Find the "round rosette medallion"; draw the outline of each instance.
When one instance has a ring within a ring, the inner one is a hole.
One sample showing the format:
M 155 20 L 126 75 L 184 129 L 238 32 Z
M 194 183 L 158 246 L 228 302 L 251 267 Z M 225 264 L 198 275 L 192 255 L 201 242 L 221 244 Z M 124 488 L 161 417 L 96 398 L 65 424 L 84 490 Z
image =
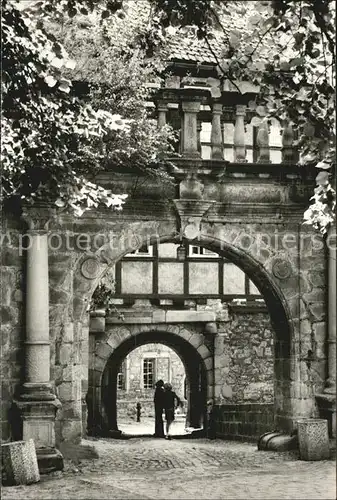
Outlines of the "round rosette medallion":
M 81 271 L 83 276 L 88 279 L 93 279 L 97 278 L 100 273 L 100 264 L 97 258 L 90 257 L 86 259 L 82 263 L 81 267 Z
M 279 279 L 286 279 L 290 277 L 292 273 L 292 267 L 289 261 L 283 259 L 277 258 L 273 263 L 272 267 L 272 271 L 275 277 Z

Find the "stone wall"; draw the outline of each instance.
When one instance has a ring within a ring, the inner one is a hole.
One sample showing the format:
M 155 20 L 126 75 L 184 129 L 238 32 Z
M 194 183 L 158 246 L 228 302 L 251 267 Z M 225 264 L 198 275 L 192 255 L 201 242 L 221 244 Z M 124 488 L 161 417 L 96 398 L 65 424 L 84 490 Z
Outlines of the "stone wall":
M 274 404 L 253 404 L 247 403 L 245 404 L 228 404 L 216 405 L 214 414 L 216 429 L 216 436 L 224 439 L 248 441 L 255 440 L 264 433 L 274 430 Z
M 251 211 L 251 205 L 245 207 L 213 205 L 201 227 L 201 243 L 215 250 L 212 241 L 223 242 L 224 255 L 247 272 L 265 296 L 273 318 L 277 341 L 281 345 L 285 331 L 291 335 L 291 351 L 282 368 L 291 367 L 287 370 L 277 370 L 275 377 L 279 382 L 275 390 L 277 410 L 289 426 L 298 417 L 315 416 L 314 394 L 322 391 L 326 374 L 326 265 L 322 243 L 317 235 L 301 224 L 303 207 L 296 208 L 292 202 L 280 213 L 279 205 L 264 207 L 258 216 Z M 161 239 L 172 240 L 179 225 L 173 204 L 164 200 L 156 202 L 140 200 L 139 204 L 132 201 L 121 214 L 115 215 L 111 210 L 100 213 L 90 212 L 77 221 L 67 214 L 60 215 L 53 229 L 65 240 L 65 235 L 70 235 L 69 243 L 49 252 L 50 300 L 49 308 L 51 352 L 51 381 L 57 385 L 57 394 L 63 406 L 57 416 L 57 442 L 64 440 L 79 441 L 81 437 L 83 400 L 87 392 L 88 368 L 88 329 L 85 310 L 101 273 L 132 248 L 111 247 L 108 243 L 97 250 L 93 244 L 93 237 L 98 233 L 121 235 L 129 230 L 139 237 L 139 246 L 146 235 L 155 234 Z M 24 270 L 25 255 L 19 256 L 19 236 L 27 230 L 20 223 L 9 220 L 8 224 L 11 234 L 11 242 L 2 239 L 2 293 L 1 297 L 2 329 L 2 405 L 3 439 L 14 438 L 10 431 L 8 410 L 23 379 L 24 357 L 23 345 L 25 335 L 24 302 L 25 297 Z M 245 364 L 250 371 L 256 385 L 265 375 L 257 364 L 262 354 L 262 363 L 272 347 L 260 334 L 251 333 L 255 339 L 255 350 L 247 346 L 240 347 L 240 340 L 251 327 L 250 319 L 246 318 L 239 335 L 241 320 L 234 327 L 235 317 L 229 312 L 230 319 L 225 321 L 218 316 L 218 335 L 215 341 L 215 396 L 217 404 L 266 403 L 271 391 L 260 391 L 261 387 L 243 383 Z M 75 244 L 80 234 L 91 235 L 90 241 L 87 246 Z M 284 249 L 276 242 L 289 234 L 294 237 Z M 106 359 L 97 355 L 95 370 L 102 369 Z M 187 337 L 189 343 L 202 353 L 204 346 Z M 315 356 L 310 366 L 305 360 L 310 349 Z M 211 359 L 207 353 L 208 379 L 211 379 Z M 208 380 L 209 398 L 212 394 L 213 382 Z M 236 351 L 228 346 L 232 340 L 238 346 Z M 284 313 L 282 323 L 278 322 L 280 311 Z M 94 268 L 91 276 L 85 264 Z M 245 361 L 253 358 L 253 368 Z M 229 368 L 235 373 L 235 377 L 229 377 Z M 257 245 L 266 240 L 265 246 Z
M 217 436 L 222 438 L 244 440 L 254 439 L 264 432 L 274 428 L 274 340 L 268 312 L 264 305 L 254 307 L 233 305 L 229 307 L 223 307 L 222 320 L 218 325 L 218 333 L 215 339 L 215 422 Z
M 1 380 L 2 384 L 1 393 L 1 432 L 3 442 L 13 439 L 19 439 L 20 425 L 12 411 L 12 399 L 18 392 L 23 379 L 24 363 L 24 267 L 24 257 L 19 250 L 19 241 L 21 229 L 20 225 L 13 220 L 7 220 L 3 230 L 0 248 L 1 256 L 1 292 L 0 296 L 1 310 L 0 322 L 1 326 Z
M 215 340 L 215 398 L 217 403 L 272 403 L 274 395 L 274 369 L 273 334 L 268 313 L 265 307 L 234 306 L 230 308 L 228 320 L 219 323 L 218 334 Z
M 141 412 L 142 416 L 154 416 L 153 398 L 154 394 L 154 389 L 145 389 L 142 382 L 143 372 L 142 364 L 145 358 L 155 358 L 155 381 L 161 379 L 172 384 L 174 390 L 182 399 L 184 395 L 184 389 L 185 369 L 183 364 L 178 355 L 170 348 L 162 344 L 148 344 L 135 348 L 125 359 L 125 389 L 119 389 L 117 392 L 117 399 L 118 421 L 129 419 L 135 419 L 136 415 L 136 405 L 138 401 L 142 408 Z

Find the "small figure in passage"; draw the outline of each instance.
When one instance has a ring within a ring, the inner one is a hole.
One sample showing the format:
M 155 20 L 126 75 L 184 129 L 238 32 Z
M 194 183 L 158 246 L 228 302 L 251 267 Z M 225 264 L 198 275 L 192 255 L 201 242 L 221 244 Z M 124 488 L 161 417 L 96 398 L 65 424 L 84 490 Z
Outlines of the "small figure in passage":
M 183 407 L 183 403 L 177 395 L 172 389 L 172 385 L 169 383 L 164 383 L 164 405 L 166 425 L 166 434 L 165 438 L 171 440 L 170 429 L 172 424 L 175 418 L 175 410 L 176 406 L 180 406 Z M 176 401 L 177 405 L 175 405 Z
M 208 402 L 207 400 L 207 435 L 208 439 L 215 439 L 216 437 L 215 415 L 214 412 L 214 404 L 213 400 L 209 400 Z
M 164 400 L 164 381 L 159 379 L 155 385 L 154 401 L 155 413 L 155 432 L 154 436 L 162 438 L 165 437 L 164 430 L 163 420 Z
M 136 414 L 137 422 L 140 422 L 141 420 L 141 403 L 139 402 L 137 402 L 136 407 Z

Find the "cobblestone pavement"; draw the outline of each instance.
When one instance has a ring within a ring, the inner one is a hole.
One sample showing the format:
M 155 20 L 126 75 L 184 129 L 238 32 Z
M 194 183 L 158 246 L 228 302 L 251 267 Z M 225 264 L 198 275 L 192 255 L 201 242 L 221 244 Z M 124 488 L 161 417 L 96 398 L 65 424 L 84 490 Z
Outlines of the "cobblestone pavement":
M 299 460 L 296 452 L 279 453 L 258 451 L 254 444 L 201 439 L 178 439 L 170 441 L 151 438 L 136 438 L 124 441 L 104 439 L 86 441 L 86 444 L 95 444 L 101 458 L 94 460 L 83 460 L 79 463 L 67 462 L 64 472 L 57 472 L 41 478 L 41 482 L 31 486 L 9 487 L 2 487 L 2 498 L 6 500 L 83 499 L 178 499 L 297 499 L 336 499 L 336 476 L 334 460 L 314 462 L 307 462 Z

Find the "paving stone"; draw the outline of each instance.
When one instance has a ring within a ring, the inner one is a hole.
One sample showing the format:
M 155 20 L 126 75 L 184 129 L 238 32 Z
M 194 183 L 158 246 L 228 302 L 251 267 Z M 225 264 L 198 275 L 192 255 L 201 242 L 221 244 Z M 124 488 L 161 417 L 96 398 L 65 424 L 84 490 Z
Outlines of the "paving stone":
M 95 445 L 99 455 L 99 459 L 83 460 L 77 463 L 66 461 L 64 472 L 41 477 L 41 483 L 30 486 L 3 488 L 1 497 L 6 500 L 61 499 L 122 499 L 126 498 L 139 499 L 216 499 L 297 499 L 335 499 L 335 460 L 312 462 L 299 461 L 298 452 L 288 452 L 276 453 L 268 451 L 257 451 L 256 445 L 247 443 L 236 443 L 219 440 L 210 441 L 205 439 L 173 439 L 169 441 L 160 439 L 140 437 L 128 440 L 94 439 L 83 440 L 83 444 Z

